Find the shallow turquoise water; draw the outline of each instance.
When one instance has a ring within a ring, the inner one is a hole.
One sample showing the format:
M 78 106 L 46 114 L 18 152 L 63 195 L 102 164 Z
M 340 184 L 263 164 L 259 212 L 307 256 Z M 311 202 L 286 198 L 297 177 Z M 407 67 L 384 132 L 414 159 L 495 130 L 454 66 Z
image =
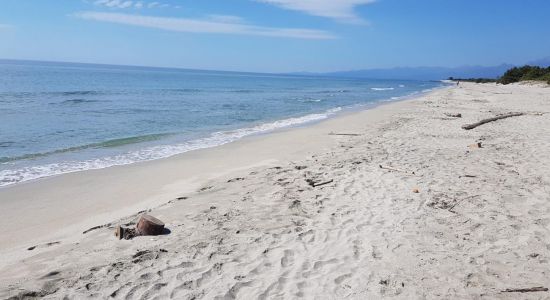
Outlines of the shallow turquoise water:
M 324 119 L 342 110 L 354 110 L 383 101 L 388 101 L 441 86 L 438 82 L 375 80 L 293 76 L 154 68 L 12 61 L 0 61 L 0 186 L 53 175 L 89 169 L 94 169 L 161 158 L 192 150 L 220 145 L 247 136 Z

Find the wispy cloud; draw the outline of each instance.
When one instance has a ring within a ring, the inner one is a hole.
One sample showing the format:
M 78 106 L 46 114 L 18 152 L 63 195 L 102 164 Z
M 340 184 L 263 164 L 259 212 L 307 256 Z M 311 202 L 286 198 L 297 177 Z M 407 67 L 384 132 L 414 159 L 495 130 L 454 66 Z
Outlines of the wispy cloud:
M 328 32 L 320 30 L 297 28 L 284 28 L 257 26 L 244 23 L 240 18 L 232 16 L 210 16 L 204 19 L 158 17 L 127 14 L 98 12 L 89 11 L 72 14 L 74 16 L 83 19 L 103 22 L 107 22 L 165 30 L 169 31 L 199 33 L 207 33 L 230 34 L 259 36 L 293 38 L 306 39 L 333 39 L 337 37 Z
M 355 8 L 356 6 L 369 4 L 375 2 L 375 0 L 254 0 L 256 1 L 274 5 L 291 10 L 300 11 L 311 15 L 329 18 L 344 22 L 363 24 L 367 22 L 359 17 L 355 12 Z
M 98 0 L 94 2 L 95 5 L 108 7 L 111 8 L 127 8 L 134 7 L 134 1 L 126 0 Z
M 149 2 L 151 1 L 137 0 L 96 0 L 92 3 L 98 6 L 103 6 L 109 8 L 116 8 L 120 9 L 131 8 L 137 9 L 148 8 L 180 8 L 180 6 L 177 6 L 159 2 L 155 1 Z
M 237 16 L 227 15 L 211 14 L 206 17 L 211 21 L 223 23 L 244 23 L 244 21 L 241 17 Z
M 169 4 L 157 2 L 155 1 L 146 4 L 147 8 L 170 8 L 168 7 L 180 8 L 180 6 L 173 6 Z

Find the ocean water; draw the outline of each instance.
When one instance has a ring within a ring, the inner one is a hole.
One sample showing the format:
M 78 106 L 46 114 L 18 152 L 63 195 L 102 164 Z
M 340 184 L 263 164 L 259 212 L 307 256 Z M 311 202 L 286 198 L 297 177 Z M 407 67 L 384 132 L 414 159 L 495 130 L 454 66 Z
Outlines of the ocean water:
M 0 187 L 24 181 L 71 172 L 121 165 L 162 158 L 193 150 L 221 145 L 251 135 L 264 133 L 291 126 L 296 126 L 326 119 L 342 111 L 358 110 L 383 101 L 391 101 L 442 86 L 437 82 L 350 79 L 172 69 L 13 61 L 0 61 Z

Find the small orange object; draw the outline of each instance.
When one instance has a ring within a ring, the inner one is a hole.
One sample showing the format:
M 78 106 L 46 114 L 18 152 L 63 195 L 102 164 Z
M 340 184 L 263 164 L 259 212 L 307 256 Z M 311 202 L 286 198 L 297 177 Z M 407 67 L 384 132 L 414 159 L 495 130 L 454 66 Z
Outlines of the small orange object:
M 417 188 L 415 188 L 411 191 L 414 193 L 419 193 L 419 189 Z

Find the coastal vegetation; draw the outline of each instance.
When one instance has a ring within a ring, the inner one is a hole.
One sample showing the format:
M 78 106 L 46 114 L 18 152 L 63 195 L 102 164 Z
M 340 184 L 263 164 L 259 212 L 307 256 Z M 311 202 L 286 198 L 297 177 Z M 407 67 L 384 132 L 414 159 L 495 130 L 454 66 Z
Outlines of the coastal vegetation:
M 492 83 L 497 82 L 497 79 L 483 78 L 459 78 L 449 77 L 449 80 L 458 81 L 468 82 L 483 83 Z
M 499 78 L 498 82 L 504 84 L 508 84 L 521 81 L 542 81 L 546 82 L 550 84 L 550 67 L 546 68 L 535 66 L 524 66 L 522 67 L 515 67 L 505 72 L 504 75 Z
M 491 78 L 464 78 L 466 79 L 449 77 L 449 80 L 469 82 L 482 83 L 490 83 L 495 82 L 503 84 L 507 84 L 524 81 L 542 81 L 550 84 L 550 67 L 545 68 L 537 66 L 531 66 L 527 65 L 522 67 L 514 67 L 506 71 L 502 76 L 497 79 Z

